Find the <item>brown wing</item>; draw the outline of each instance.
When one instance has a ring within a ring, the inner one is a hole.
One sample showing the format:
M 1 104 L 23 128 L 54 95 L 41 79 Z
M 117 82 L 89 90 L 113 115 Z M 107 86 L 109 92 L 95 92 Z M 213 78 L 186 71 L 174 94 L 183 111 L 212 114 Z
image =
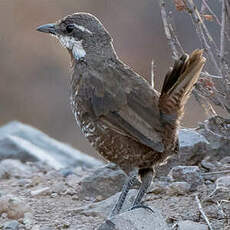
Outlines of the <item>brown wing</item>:
M 123 135 L 128 136 L 141 143 L 148 146 L 158 152 L 163 152 L 164 148 L 161 137 L 161 131 L 162 127 L 160 123 L 160 117 L 157 104 L 158 102 L 158 98 L 155 91 L 151 87 L 148 82 L 131 70 L 120 66 L 122 68 L 115 68 L 111 66 L 105 69 L 98 78 L 92 77 L 91 86 L 94 89 L 91 102 L 95 115 L 115 131 Z

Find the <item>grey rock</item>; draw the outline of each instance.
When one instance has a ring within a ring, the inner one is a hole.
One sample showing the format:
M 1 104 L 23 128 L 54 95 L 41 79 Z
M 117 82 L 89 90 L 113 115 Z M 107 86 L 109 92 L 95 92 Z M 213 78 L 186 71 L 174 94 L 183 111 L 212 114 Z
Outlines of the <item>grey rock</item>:
M 40 161 L 45 162 L 52 167 L 56 169 L 81 166 L 89 168 L 97 167 L 103 164 L 103 163 L 67 145 L 59 142 L 38 130 L 30 126 L 21 123 L 16 121 L 13 121 L 0 128 L 0 160 L 7 159 L 7 158 L 18 159 L 24 162 L 27 161 Z
M 31 176 L 32 174 L 32 169 L 28 166 L 24 164 L 17 160 L 11 159 L 7 159 L 0 162 L 0 179 L 8 179 L 12 177 L 17 178 L 27 178 Z
M 184 195 L 188 194 L 191 188 L 191 185 L 186 182 L 175 182 L 171 183 L 168 187 L 167 194 L 172 195 Z
M 188 220 L 184 221 L 182 221 L 178 222 L 177 226 L 178 226 L 177 230 L 208 230 L 208 226 L 205 224 L 198 223 Z
M 191 129 L 187 128 L 187 129 L 184 128 L 179 130 L 179 144 L 182 151 L 191 150 L 196 145 L 205 144 L 209 144 L 209 143 L 205 137 L 193 129 Z
M 170 169 L 178 165 L 194 165 L 200 163 L 208 153 L 207 148 L 208 150 L 209 143 L 207 139 L 202 135 L 196 131 L 197 130 L 187 128 L 187 129 L 184 128 L 179 130 L 179 141 L 180 151 L 178 155 L 173 155 L 168 159 L 167 163 L 159 167 L 157 171 L 156 172 L 156 177 L 159 178 L 159 177 L 168 175 Z
M 215 170 L 216 169 L 216 165 L 211 162 L 210 162 L 209 158 L 206 158 L 201 161 L 201 166 L 206 169 L 209 170 Z
M 73 214 L 82 214 L 86 216 L 99 216 L 105 218 L 109 216 L 113 208 L 119 197 L 120 193 L 118 193 L 110 197 L 105 200 L 98 202 L 90 203 L 92 204 L 88 205 L 69 211 Z M 137 190 L 133 189 L 131 189 L 128 194 L 124 204 L 121 210 L 121 213 L 130 209 L 135 198 L 137 194 Z
M 229 119 L 226 119 L 219 116 L 215 116 L 217 117 L 212 117 L 200 124 L 200 126 L 195 130 L 202 135 L 207 139 L 209 143 L 207 151 L 206 155 L 210 156 L 211 161 L 212 160 L 220 160 L 225 157 L 229 156 L 230 142 L 230 130 Z
M 18 230 L 19 228 L 19 222 L 15 220 L 11 220 L 13 221 L 8 221 L 4 223 L 3 228 L 3 230 Z
M 152 182 L 150 187 L 148 193 L 161 194 L 166 193 L 168 184 L 167 182 L 159 181 L 155 182 Z
M 96 199 L 97 196 L 101 196 L 101 199 L 105 199 L 114 194 L 120 191 L 121 191 L 123 185 L 125 181 L 126 176 L 125 173 L 116 166 L 113 164 L 110 164 L 106 165 L 91 171 L 90 175 L 83 178 L 80 182 L 81 190 L 79 193 L 79 196 L 82 200 L 86 197 L 88 197 Z
M 222 158 L 220 161 L 221 163 L 226 164 L 230 164 L 230 156 L 229 156 Z
M 165 230 L 169 229 L 163 217 L 158 210 L 153 209 L 153 213 L 145 209 L 138 208 L 140 209 L 135 209 L 131 211 L 126 212 L 119 215 L 117 215 L 108 220 L 99 227 L 98 230 L 155 230 L 153 229 L 161 230 Z
M 172 168 L 169 174 L 170 177 L 172 181 L 184 181 L 190 184 L 191 186 L 191 191 L 195 191 L 197 186 L 201 184 L 202 184 L 203 180 L 199 167 L 195 166 L 177 166 L 173 168 Z
M 222 188 L 230 191 L 230 176 L 225 176 L 218 178 L 216 181 L 216 188 Z

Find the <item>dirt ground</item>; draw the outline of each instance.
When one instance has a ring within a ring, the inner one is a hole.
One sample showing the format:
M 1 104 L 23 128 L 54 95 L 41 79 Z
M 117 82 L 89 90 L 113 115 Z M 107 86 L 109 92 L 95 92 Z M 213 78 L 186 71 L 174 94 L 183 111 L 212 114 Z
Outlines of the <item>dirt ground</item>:
M 42 167 L 35 164 L 30 165 L 31 175 L 23 176 L 11 175 L 7 178 L 0 180 L 0 215 L 0 229 L 9 229 L 4 227 L 4 223 L 13 219 L 17 220 L 19 224 L 19 229 L 47 230 L 56 229 L 67 229 L 90 230 L 96 229 L 104 220 L 104 216 L 98 212 L 89 213 L 82 211 L 81 207 L 87 207 L 87 205 L 96 205 L 104 198 L 93 199 L 90 197 L 80 198 L 81 187 L 80 182 L 83 177 L 88 175 L 90 171 L 81 169 L 75 170 L 76 174 L 72 174 L 65 177 L 61 173 L 47 167 Z M 215 179 L 223 175 L 218 174 L 204 179 L 203 183 L 197 187 L 194 192 L 184 192 L 184 194 L 179 194 L 168 189 L 168 185 L 157 186 L 160 181 L 156 179 L 145 199 L 145 203 L 149 206 L 160 210 L 171 229 L 177 229 L 176 222 L 183 220 L 190 220 L 201 223 L 206 223 L 200 212 L 195 197 L 197 194 L 202 204 L 202 207 L 212 225 L 213 229 L 230 230 L 230 196 L 229 190 L 220 190 L 213 193 L 215 189 Z M 230 175 L 230 173 L 224 175 Z

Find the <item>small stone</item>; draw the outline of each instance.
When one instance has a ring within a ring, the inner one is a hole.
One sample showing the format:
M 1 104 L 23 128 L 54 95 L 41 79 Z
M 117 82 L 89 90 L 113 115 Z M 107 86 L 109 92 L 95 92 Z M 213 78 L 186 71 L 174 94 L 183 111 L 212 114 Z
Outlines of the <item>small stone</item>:
M 173 168 L 172 168 L 169 174 L 170 177 L 172 181 L 184 181 L 190 184 L 191 186 L 191 191 L 195 191 L 197 187 L 197 186 L 202 184 L 203 180 L 199 167 L 195 166 L 177 166 Z
M 207 160 L 209 159 L 203 159 L 201 162 L 201 166 L 206 169 L 211 170 L 215 170 L 216 166 L 212 163 L 209 161 Z
M 54 183 L 52 186 L 52 191 L 53 193 L 62 194 L 66 192 L 66 187 L 64 183 L 65 182 L 56 182 L 58 183 Z
M 32 181 L 31 179 L 19 179 L 17 182 L 18 186 L 22 187 L 26 187 L 30 185 Z
M 189 193 L 191 186 L 191 185 L 186 182 L 175 182 L 171 183 L 168 187 L 167 194 L 170 195 L 185 195 Z
M 1 217 L 4 219 L 5 218 L 7 218 L 8 214 L 6 213 L 2 213 Z
M 52 198 L 54 198 L 58 196 L 58 194 L 57 193 L 53 193 L 49 196 Z
M 162 194 L 166 192 L 168 183 L 167 182 L 163 182 L 159 181 L 160 182 L 153 182 L 150 187 L 149 190 L 148 194 L 149 193 L 160 194 Z
M 74 174 L 74 171 L 72 169 L 66 168 L 64 169 L 59 170 L 59 173 L 64 177 L 68 177 L 70 175 Z
M 226 164 L 230 164 L 230 156 L 229 156 L 222 158 L 220 161 L 221 163 Z
M 79 183 L 81 179 L 80 177 L 74 174 L 72 174 L 68 176 L 65 180 L 66 185 L 76 190 L 77 191 L 78 191 L 80 187 L 79 184 Z
M 230 190 L 230 176 L 225 176 L 218 178 L 216 181 L 216 188 L 222 188 L 228 190 Z
M 178 222 L 177 226 L 178 226 L 177 230 L 208 230 L 208 226 L 205 224 L 198 223 L 188 220 L 184 221 L 182 221 Z
M 33 224 L 33 214 L 29 212 L 24 214 L 23 223 L 25 225 L 25 229 L 30 230 L 32 228 Z
M 30 230 L 41 230 L 39 225 L 33 225 L 32 229 Z
M 50 188 L 48 187 L 43 187 L 45 188 L 41 188 L 36 190 L 31 191 L 30 193 L 32 196 L 43 195 L 48 195 L 50 192 Z
M 17 197 L 16 197 L 12 195 L 8 195 L 0 197 L 0 214 L 5 213 L 6 213 L 8 218 L 15 219 L 23 218 L 25 213 L 30 211 L 30 209 L 28 205 L 22 200 Z
M 3 230 L 18 230 L 19 228 L 19 222 L 15 220 L 11 220 L 13 221 L 8 221 L 4 223 L 3 228 Z

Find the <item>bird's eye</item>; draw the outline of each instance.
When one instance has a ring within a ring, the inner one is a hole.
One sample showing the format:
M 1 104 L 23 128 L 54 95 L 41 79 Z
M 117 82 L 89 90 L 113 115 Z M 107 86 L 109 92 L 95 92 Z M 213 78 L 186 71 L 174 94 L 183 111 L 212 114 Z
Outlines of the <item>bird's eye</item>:
M 67 33 L 71 33 L 73 31 L 74 27 L 74 25 L 72 24 L 70 24 L 66 26 L 66 29 Z

